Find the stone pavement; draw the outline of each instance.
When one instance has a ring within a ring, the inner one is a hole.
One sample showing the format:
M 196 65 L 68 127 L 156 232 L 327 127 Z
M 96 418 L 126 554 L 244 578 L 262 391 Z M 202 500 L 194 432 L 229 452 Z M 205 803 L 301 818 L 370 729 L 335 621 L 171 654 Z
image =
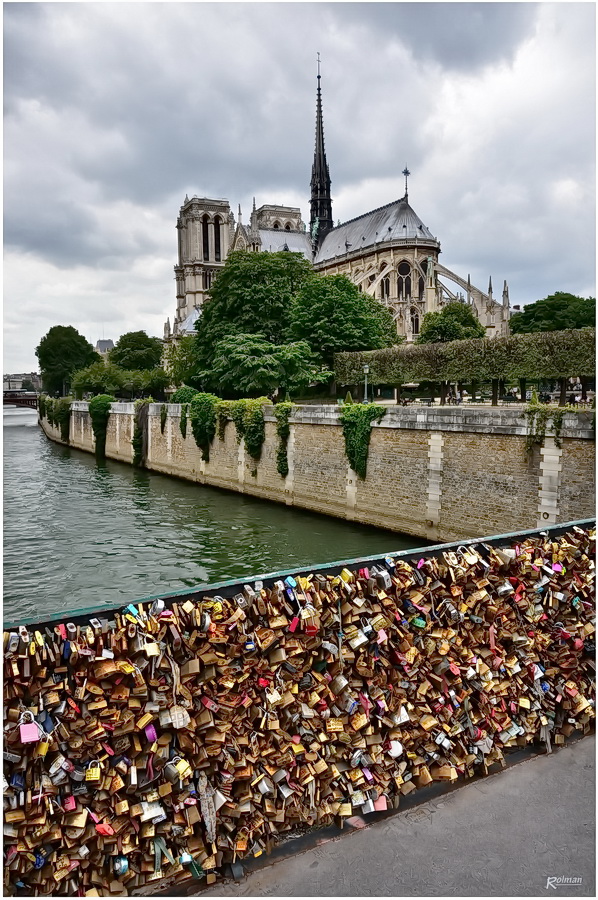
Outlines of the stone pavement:
M 595 736 L 588 736 L 549 755 L 532 758 L 407 810 L 368 827 L 357 830 L 249 874 L 243 881 L 216 885 L 201 894 L 217 896 L 463 896 L 595 896 Z M 567 886 L 547 879 L 582 878 L 581 884 Z

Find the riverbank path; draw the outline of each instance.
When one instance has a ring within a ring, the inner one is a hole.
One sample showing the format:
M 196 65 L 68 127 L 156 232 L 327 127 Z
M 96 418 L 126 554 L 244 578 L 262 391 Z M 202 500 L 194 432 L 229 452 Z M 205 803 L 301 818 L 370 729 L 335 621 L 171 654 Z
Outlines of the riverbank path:
M 532 896 L 536 897 L 595 896 L 595 736 L 588 736 L 550 755 L 531 758 L 481 780 L 476 781 L 378 823 L 357 830 L 249 874 L 243 881 L 220 884 L 202 892 L 202 896 L 333 896 L 453 896 L 457 897 Z M 581 879 L 581 883 L 563 884 L 564 878 Z

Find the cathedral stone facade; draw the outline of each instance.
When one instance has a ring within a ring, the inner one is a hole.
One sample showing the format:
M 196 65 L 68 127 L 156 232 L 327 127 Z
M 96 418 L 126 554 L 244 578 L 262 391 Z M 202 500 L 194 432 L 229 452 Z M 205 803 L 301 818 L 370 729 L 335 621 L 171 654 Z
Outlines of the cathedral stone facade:
M 391 310 L 399 334 L 411 342 L 417 337 L 424 313 L 439 310 L 448 302 L 456 300 L 468 305 L 491 337 L 508 334 L 510 310 L 508 287 L 505 280 L 500 301 L 494 299 L 491 278 L 486 292 L 439 263 L 440 243 L 411 207 L 408 200 L 408 170 L 404 169 L 405 193 L 402 198 L 336 226 L 332 217 L 331 183 L 325 151 L 320 76 L 318 71 L 315 150 L 312 169 L 309 232 L 302 220 L 300 209 L 275 205 L 253 206 L 248 226 L 243 224 L 240 206 L 236 223 L 228 201 L 186 197 L 178 218 L 178 263 L 175 267 L 177 306 L 173 327 L 168 320 L 163 333 L 166 340 L 191 332 L 212 283 L 230 250 L 242 249 L 251 252 L 300 251 L 321 274 L 344 274 L 362 290 L 374 296 Z

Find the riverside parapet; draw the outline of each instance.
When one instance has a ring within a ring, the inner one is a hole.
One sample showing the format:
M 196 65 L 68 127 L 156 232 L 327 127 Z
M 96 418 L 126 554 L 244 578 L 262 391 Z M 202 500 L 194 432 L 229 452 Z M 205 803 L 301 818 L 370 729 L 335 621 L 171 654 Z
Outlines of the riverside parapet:
M 146 469 L 432 540 L 448 541 L 477 535 L 546 526 L 593 515 L 595 507 L 595 441 L 592 412 L 565 414 L 559 436 L 551 434 L 550 423 L 543 442 L 526 454 L 528 424 L 522 408 L 464 407 L 388 407 L 381 422 L 373 422 L 366 479 L 362 480 L 349 466 L 345 452 L 339 408 L 331 405 L 297 407 L 289 419 L 290 431 L 287 445 L 288 473 L 284 479 L 277 470 L 278 440 L 272 406 L 264 408 L 266 436 L 259 463 L 249 456 L 242 441 L 239 445 L 232 420 L 226 425 L 222 441 L 217 434 L 211 445 L 209 462 L 204 461 L 189 427 L 184 438 L 180 428 L 181 405 L 169 403 L 163 431 L 161 420 L 162 403 L 149 405 Z M 108 422 L 106 457 L 129 463 L 133 461 L 134 403 L 114 403 Z M 94 442 L 87 402 L 73 402 L 68 443 L 76 448 L 93 453 Z M 48 437 L 63 444 L 59 430 L 44 419 L 41 424 Z

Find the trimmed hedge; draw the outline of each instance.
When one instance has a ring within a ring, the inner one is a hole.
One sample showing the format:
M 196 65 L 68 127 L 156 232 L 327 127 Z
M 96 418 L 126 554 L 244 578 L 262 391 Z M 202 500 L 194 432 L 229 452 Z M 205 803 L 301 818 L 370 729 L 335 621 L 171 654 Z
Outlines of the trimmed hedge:
M 364 382 L 363 365 L 367 363 L 370 368 L 368 379 L 371 384 L 399 385 L 413 381 L 456 381 L 530 378 L 562 378 L 572 376 L 593 376 L 595 372 L 595 328 L 585 328 L 561 331 L 511 335 L 506 337 L 465 340 L 433 344 L 401 345 L 381 350 L 337 353 L 334 359 L 335 380 L 342 385 L 357 384 Z

